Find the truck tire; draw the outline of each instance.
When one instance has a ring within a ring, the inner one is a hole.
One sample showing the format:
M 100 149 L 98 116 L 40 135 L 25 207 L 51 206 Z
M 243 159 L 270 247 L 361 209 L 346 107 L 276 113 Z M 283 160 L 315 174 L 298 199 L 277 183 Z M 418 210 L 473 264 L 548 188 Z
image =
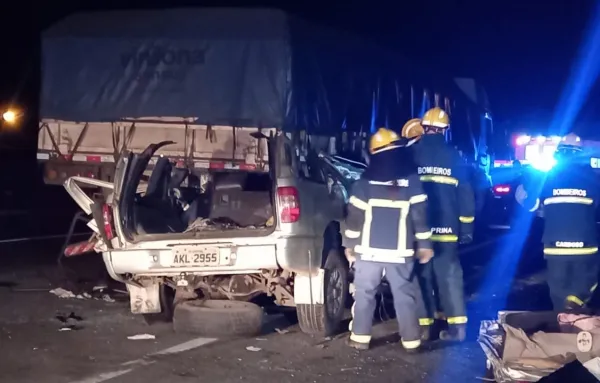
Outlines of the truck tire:
M 348 273 L 348 266 L 345 260 L 341 255 L 339 250 L 335 249 L 329 251 L 325 264 L 324 283 L 324 304 L 297 304 L 297 313 L 298 321 L 301 331 L 307 334 L 322 336 L 331 336 L 338 330 L 343 319 L 349 292 Z
M 142 314 L 145 321 L 148 325 L 153 325 L 159 323 L 168 323 L 172 322 L 173 318 L 174 308 L 175 290 L 168 286 L 163 283 L 161 283 L 159 287 L 159 299 L 161 306 L 161 313 Z
M 175 307 L 173 321 L 173 327 L 176 332 L 197 334 L 203 336 L 217 337 L 240 336 L 252 336 L 260 334 L 263 321 L 263 312 L 262 308 L 252 303 L 247 302 L 223 300 L 188 300 L 180 303 Z

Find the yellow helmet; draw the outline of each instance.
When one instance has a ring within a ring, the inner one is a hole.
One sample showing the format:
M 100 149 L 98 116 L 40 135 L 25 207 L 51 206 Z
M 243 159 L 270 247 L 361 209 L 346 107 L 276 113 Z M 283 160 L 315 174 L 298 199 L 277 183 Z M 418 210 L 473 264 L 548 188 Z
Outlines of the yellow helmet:
M 371 136 L 369 144 L 369 150 L 370 154 L 375 154 L 387 150 L 393 149 L 399 147 L 399 143 L 400 137 L 393 131 L 389 129 L 383 127 L 378 129 L 376 133 Z
M 445 129 L 449 126 L 450 122 L 448 114 L 442 109 L 439 107 L 434 107 L 426 112 L 423 117 L 421 123 L 422 127 L 429 127 L 427 126 Z
M 421 119 L 415 118 L 408 121 L 403 127 L 401 133 L 402 137 L 406 138 L 411 139 L 418 137 L 424 134 L 424 130 L 421 124 Z
M 570 133 L 565 136 L 562 139 L 558 146 L 558 149 L 564 148 L 567 149 L 580 149 L 582 145 L 581 146 L 581 141 L 580 137 L 573 133 Z

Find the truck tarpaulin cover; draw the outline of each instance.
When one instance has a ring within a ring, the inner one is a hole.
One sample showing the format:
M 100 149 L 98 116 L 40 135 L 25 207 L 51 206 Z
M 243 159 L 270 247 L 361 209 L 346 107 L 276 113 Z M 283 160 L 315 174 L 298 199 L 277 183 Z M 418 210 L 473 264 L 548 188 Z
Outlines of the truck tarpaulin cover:
M 345 33 L 314 25 L 280 11 L 267 9 L 228 9 L 215 8 L 104 12 L 71 15 L 53 26 L 43 34 L 41 118 L 74 121 L 104 121 L 155 116 L 197 118 L 198 122 L 216 125 L 278 127 L 289 129 L 298 127 L 313 131 L 339 130 L 343 125 L 352 130 L 368 129 L 374 124 L 394 123 L 400 126 L 409 116 L 395 105 L 411 90 L 398 85 L 399 76 L 412 79 L 396 56 L 385 59 L 367 42 L 348 38 Z M 374 103 L 378 112 L 372 113 Z

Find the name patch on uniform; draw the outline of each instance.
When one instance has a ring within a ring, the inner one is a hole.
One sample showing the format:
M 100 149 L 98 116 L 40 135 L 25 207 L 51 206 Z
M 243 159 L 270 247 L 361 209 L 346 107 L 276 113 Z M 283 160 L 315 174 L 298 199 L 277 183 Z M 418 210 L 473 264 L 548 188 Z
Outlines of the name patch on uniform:
M 435 227 L 431 229 L 432 233 L 437 234 L 453 234 L 452 228 L 448 227 Z
M 584 247 L 584 243 L 582 242 L 572 242 L 559 241 L 555 242 L 555 244 L 556 247 L 565 248 L 582 248 Z
M 582 189 L 553 189 L 553 196 L 573 196 L 586 197 L 587 195 L 587 191 Z
M 428 167 L 418 167 L 418 174 L 436 175 L 451 176 L 451 169 L 449 168 L 426 166 Z

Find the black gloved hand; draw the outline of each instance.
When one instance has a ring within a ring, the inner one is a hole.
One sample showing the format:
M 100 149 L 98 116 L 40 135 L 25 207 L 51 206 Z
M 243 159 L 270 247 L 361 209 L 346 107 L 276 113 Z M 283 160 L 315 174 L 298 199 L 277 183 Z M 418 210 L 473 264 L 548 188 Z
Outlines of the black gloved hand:
M 473 240 L 473 235 L 471 234 L 461 234 L 459 238 L 459 244 L 470 244 Z

